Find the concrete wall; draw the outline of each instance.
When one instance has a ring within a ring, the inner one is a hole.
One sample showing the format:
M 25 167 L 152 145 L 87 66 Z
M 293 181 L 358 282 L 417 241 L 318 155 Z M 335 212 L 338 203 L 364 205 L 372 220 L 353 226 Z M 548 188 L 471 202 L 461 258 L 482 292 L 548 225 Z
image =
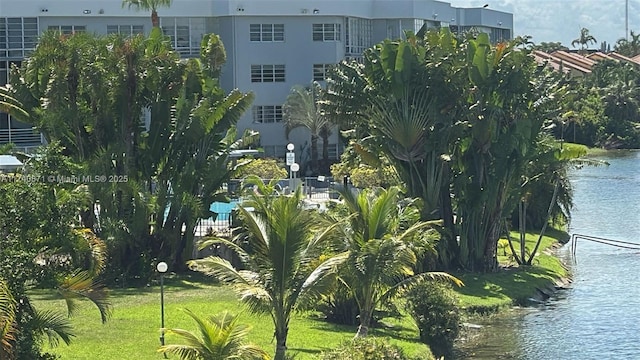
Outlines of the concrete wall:
M 344 58 L 344 35 L 345 29 L 344 18 L 335 16 L 295 17 L 275 17 L 243 16 L 241 17 L 232 17 L 230 21 L 234 46 L 232 57 L 228 57 L 228 65 L 226 69 L 233 69 L 234 87 L 244 91 L 253 91 L 256 97 L 253 105 L 283 105 L 293 85 L 309 85 L 313 79 L 313 64 L 335 64 Z M 259 124 L 253 122 L 252 112 L 248 112 L 243 116 L 238 125 L 240 131 L 249 128 L 260 132 L 262 146 L 284 146 L 291 140 L 299 150 L 302 144 L 310 140 L 309 135 L 303 131 L 293 131 L 290 139 L 286 139 L 284 125 L 280 123 Z M 284 24 L 285 38 L 284 42 L 249 42 L 249 25 L 262 23 L 275 24 Z M 280 65 L 285 64 L 285 82 L 261 83 L 252 83 L 250 71 L 251 65 Z M 341 23 L 341 40 L 328 42 L 312 41 L 312 27 L 313 23 Z M 338 140 L 336 133 L 330 141 L 335 144 Z

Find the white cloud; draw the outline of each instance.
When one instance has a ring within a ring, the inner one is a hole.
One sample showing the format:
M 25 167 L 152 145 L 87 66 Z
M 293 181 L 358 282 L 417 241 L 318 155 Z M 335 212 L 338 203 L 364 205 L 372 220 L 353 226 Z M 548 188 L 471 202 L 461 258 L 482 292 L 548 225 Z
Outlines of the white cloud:
M 591 35 L 599 42 L 591 47 L 599 47 L 601 41 L 605 41 L 613 46 L 618 39 L 625 36 L 625 0 L 494 0 L 448 0 L 453 6 L 462 7 L 478 7 L 488 3 L 490 9 L 494 9 L 514 13 L 514 29 L 515 35 L 531 35 L 535 43 L 561 41 L 565 46 L 570 46 L 571 41 L 579 36 L 581 27 L 589 29 Z M 640 3 L 629 0 L 629 29 L 640 33 Z

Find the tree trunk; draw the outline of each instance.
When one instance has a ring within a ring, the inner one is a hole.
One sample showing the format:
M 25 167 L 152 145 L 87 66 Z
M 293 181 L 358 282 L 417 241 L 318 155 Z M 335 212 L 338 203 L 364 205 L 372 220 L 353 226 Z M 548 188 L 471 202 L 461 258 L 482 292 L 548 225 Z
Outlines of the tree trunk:
M 487 237 L 485 244 L 484 255 L 482 264 L 482 268 L 483 272 L 493 272 L 497 271 L 498 267 L 497 256 L 497 243 L 500 236 L 501 224 L 501 217 L 497 217 L 492 220 L 491 227 L 486 235 Z
M 318 168 L 318 136 L 316 135 L 311 135 L 311 166 L 314 173 L 315 174 L 317 174 Z
M 372 315 L 372 311 L 361 311 L 360 316 L 360 324 L 358 328 L 357 332 L 355 336 L 356 338 L 361 337 L 366 337 L 368 334 L 368 332 Z
M 151 19 L 152 25 L 154 28 L 158 28 L 160 26 L 159 23 L 159 17 L 157 11 L 153 10 L 152 9 L 151 15 Z
M 322 132 L 322 141 L 323 145 L 322 152 L 322 160 L 323 166 L 321 170 L 323 172 L 328 172 L 330 171 L 329 162 L 329 150 L 328 152 L 329 144 L 329 136 L 330 134 L 328 130 L 323 129 Z
M 286 352 L 287 348 L 286 344 L 288 333 L 288 326 L 283 329 L 279 331 L 276 329 L 275 338 L 276 336 L 276 350 L 274 360 L 285 360 Z
M 443 270 L 451 269 L 459 256 L 459 246 L 457 242 L 456 231 L 450 189 L 450 167 L 448 163 L 443 163 L 443 179 L 440 191 L 440 203 L 439 207 L 440 216 L 443 220 L 444 226 L 448 231 L 438 243 L 438 254 L 440 265 Z

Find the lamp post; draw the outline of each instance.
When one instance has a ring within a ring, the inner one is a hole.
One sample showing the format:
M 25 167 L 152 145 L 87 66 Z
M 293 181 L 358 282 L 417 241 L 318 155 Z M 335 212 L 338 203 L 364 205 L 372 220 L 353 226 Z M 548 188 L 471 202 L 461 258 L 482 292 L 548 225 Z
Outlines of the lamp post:
M 289 187 L 292 191 L 293 185 L 293 172 L 292 168 L 295 163 L 295 153 L 293 152 L 296 146 L 292 143 L 288 143 L 287 148 L 288 152 L 286 154 L 286 165 L 289 166 Z
M 160 275 L 161 298 L 161 329 L 160 342 L 163 347 L 165 345 L 164 330 L 165 325 L 164 322 L 164 282 L 163 284 L 164 274 L 168 271 L 168 266 L 166 262 L 159 262 L 156 267 L 156 268 Z M 166 358 L 166 353 L 165 356 Z

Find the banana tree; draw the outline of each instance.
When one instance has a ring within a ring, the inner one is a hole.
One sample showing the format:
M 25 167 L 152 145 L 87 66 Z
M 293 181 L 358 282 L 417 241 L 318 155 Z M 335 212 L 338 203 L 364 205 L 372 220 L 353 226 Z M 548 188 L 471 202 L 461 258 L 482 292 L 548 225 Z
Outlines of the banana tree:
M 467 66 L 469 79 L 469 89 L 467 97 L 468 110 L 464 125 L 469 129 L 458 145 L 455 164 L 457 174 L 454 187 L 461 229 L 460 240 L 460 263 L 471 271 L 495 271 L 497 267 L 497 242 L 501 233 L 503 218 L 509 214 L 508 206 L 520 191 L 519 182 L 528 161 L 531 157 L 552 99 L 555 84 L 545 77 L 542 69 L 537 67 L 526 50 L 515 50 L 512 44 L 502 44 L 492 47 L 487 34 L 479 34 L 476 39 L 468 40 Z
M 379 157 L 385 157 L 392 164 L 407 187 L 408 196 L 421 198 L 424 202 L 422 218 L 426 220 L 442 218 L 448 231 L 447 239 L 439 243 L 441 263 L 448 268 L 457 256 L 450 191 L 450 170 L 453 139 L 457 138 L 458 126 L 458 101 L 462 94 L 463 84 L 461 73 L 464 63 L 460 45 L 448 29 L 437 32 L 419 32 L 418 36 L 407 32 L 407 40 L 392 41 L 386 40 L 365 53 L 364 64 L 342 62 L 334 69 L 327 80 L 328 90 L 323 104 L 343 129 L 348 129 L 356 150 L 363 161 L 374 167 L 380 165 Z

